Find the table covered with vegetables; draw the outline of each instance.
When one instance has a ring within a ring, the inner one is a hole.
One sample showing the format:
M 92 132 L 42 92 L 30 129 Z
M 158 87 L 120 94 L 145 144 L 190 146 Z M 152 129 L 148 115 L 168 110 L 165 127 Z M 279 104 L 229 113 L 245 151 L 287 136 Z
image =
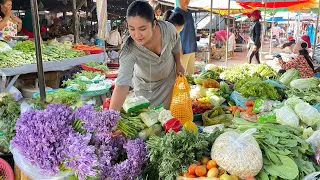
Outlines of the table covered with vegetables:
M 26 175 L 33 179 L 53 178 L 78 179 L 109 179 L 116 180 L 139 179 L 190 180 L 194 179 L 215 180 L 281 180 L 310 180 L 319 178 L 320 166 L 320 80 L 316 78 L 301 79 L 298 72 L 293 68 L 280 76 L 270 67 L 264 64 L 260 65 L 244 64 L 225 69 L 212 65 L 207 65 L 204 71 L 200 74 L 186 77 L 189 85 L 191 101 L 185 103 L 190 105 L 194 118 L 188 121 L 180 121 L 183 117 L 178 116 L 172 111 L 159 106 L 151 109 L 149 101 L 141 96 L 128 97 L 120 112 L 109 110 L 110 98 L 102 107 L 82 99 L 84 92 L 90 90 L 89 84 L 103 84 L 101 73 L 83 71 L 64 83 L 66 88 L 48 94 L 48 99 L 44 104 L 39 102 L 36 96 L 32 106 L 26 111 L 20 112 L 19 103 L 13 101 L 9 95 L 4 95 L 0 99 L 0 109 L 5 122 L 12 121 L 0 127 L 0 132 L 10 130 L 0 143 L 3 150 L 12 153 L 17 164 Z M 7 105 L 11 109 L 1 108 Z

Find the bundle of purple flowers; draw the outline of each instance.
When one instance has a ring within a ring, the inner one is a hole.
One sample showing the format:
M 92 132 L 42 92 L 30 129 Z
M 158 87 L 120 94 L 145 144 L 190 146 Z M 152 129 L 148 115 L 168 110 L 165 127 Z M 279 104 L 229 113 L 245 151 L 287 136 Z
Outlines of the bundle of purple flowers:
M 116 127 L 120 118 L 119 112 L 108 110 L 96 112 L 92 106 L 84 106 L 73 112 L 71 108 L 65 105 L 56 104 L 47 106 L 46 110 L 33 110 L 26 112 L 17 120 L 16 127 L 16 135 L 10 143 L 19 150 L 22 155 L 33 164 L 37 165 L 44 173 L 51 176 L 57 174 L 58 172 L 70 169 L 75 171 L 76 176 L 81 180 L 86 178 L 86 176 L 97 177 L 104 179 L 110 178 L 115 180 L 130 179 L 138 177 L 141 173 L 142 167 L 147 161 L 147 150 L 143 141 L 139 139 L 135 140 L 128 140 L 122 136 L 113 136 L 111 133 Z M 82 127 L 86 132 L 82 134 L 73 129 L 72 124 L 75 120 L 79 120 L 85 123 Z M 123 162 L 119 162 L 120 157 L 128 157 Z

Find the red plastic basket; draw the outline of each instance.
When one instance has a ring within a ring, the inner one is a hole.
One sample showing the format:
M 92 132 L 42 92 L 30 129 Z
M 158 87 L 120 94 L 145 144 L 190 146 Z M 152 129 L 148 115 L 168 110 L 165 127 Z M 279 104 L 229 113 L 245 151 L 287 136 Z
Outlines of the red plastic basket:
M 83 70 L 93 72 L 97 72 L 104 73 L 104 71 L 100 69 L 91 67 L 86 65 L 85 63 L 81 63 L 81 66 Z
M 106 74 L 106 78 L 117 78 L 118 76 L 118 70 L 109 70 Z M 112 72 L 113 73 L 108 73 L 108 72 Z
M 14 180 L 14 173 L 10 165 L 4 160 L 0 158 L 0 176 L 2 176 L 2 179 L 7 180 Z
M 89 50 L 90 54 L 97 54 L 102 53 L 103 50 L 101 49 L 97 50 Z
M 117 68 L 121 65 L 118 63 L 107 63 L 107 66 L 110 68 Z

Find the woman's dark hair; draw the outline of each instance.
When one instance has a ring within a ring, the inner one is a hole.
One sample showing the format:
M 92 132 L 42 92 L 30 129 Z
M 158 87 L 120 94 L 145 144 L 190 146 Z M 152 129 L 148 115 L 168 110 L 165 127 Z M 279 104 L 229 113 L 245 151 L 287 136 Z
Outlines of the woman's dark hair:
M 164 16 L 164 20 L 169 22 L 175 25 L 183 26 L 185 24 L 185 20 L 182 14 L 177 12 L 173 12 L 172 10 L 167 10 L 169 11 L 166 11 Z
M 132 2 L 128 7 L 126 16 L 127 18 L 131 17 L 135 17 L 138 16 L 147 20 L 148 22 L 152 23 L 152 26 L 154 26 L 153 22 L 156 20 L 157 20 L 152 7 L 148 2 L 140 0 L 139 0 Z M 127 50 L 129 46 L 133 41 L 129 34 L 129 31 L 127 31 L 125 40 L 123 41 L 125 42 L 123 47 L 124 51 L 126 48 Z
M 114 26 L 113 25 L 112 30 L 114 30 L 118 29 L 118 26 Z
M 307 62 L 311 68 L 313 71 L 314 69 L 314 65 L 313 65 L 311 57 L 309 55 L 308 51 L 306 49 L 308 45 L 306 45 L 308 44 L 304 42 L 301 44 L 302 50 L 299 51 L 299 54 L 304 56 Z
M 13 1 L 11 0 L 0 0 L 0 4 L 3 5 L 8 1 Z M 5 17 L 5 15 L 1 10 L 0 8 L 0 17 L 3 18 Z

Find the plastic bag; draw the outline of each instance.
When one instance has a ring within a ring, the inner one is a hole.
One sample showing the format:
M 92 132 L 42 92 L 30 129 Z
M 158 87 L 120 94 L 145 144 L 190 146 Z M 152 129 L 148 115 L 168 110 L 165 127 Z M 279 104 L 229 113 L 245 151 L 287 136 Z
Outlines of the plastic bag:
M 317 109 L 314 108 L 314 107 L 307 103 L 300 103 L 296 105 L 294 109 L 295 113 L 299 116 L 301 120 L 309 126 L 312 126 L 320 123 L 320 114 Z
M 23 114 L 23 113 L 28 111 L 31 110 L 32 110 L 33 104 L 31 105 L 29 104 L 25 101 L 23 101 L 20 106 L 21 114 Z
M 211 154 L 211 158 L 215 160 L 219 166 L 224 169 L 229 173 L 237 176 L 242 179 L 256 176 L 260 171 L 262 169 L 263 163 L 262 153 L 258 143 L 252 135 L 256 132 L 256 129 L 249 129 L 241 134 L 234 131 L 229 131 L 224 133 L 217 138 L 214 143 L 212 149 Z
M 258 115 L 258 117 L 257 122 L 259 123 L 272 122 L 276 120 L 276 114 L 272 112 L 265 112 Z
M 318 180 L 317 176 L 320 175 L 320 172 L 315 172 L 313 173 L 308 175 L 303 178 L 302 180 Z
M 242 96 L 239 92 L 235 91 L 233 91 L 230 97 L 230 99 L 234 101 L 235 102 L 237 106 L 239 106 L 243 108 L 246 108 L 246 105 L 245 104 L 247 101 L 257 99 L 253 97 L 246 98 Z
M 316 152 L 315 156 L 315 160 L 318 166 L 319 164 L 320 166 L 320 147 L 319 147 Z
M 18 89 L 13 86 L 9 89 L 9 93 L 12 94 L 12 95 L 14 99 L 14 101 L 19 101 L 23 98 L 22 94 Z
M 283 89 L 285 88 L 285 86 L 281 84 L 276 81 L 275 81 L 268 79 L 269 80 L 265 80 L 262 82 L 266 82 L 271 84 L 275 87 Z
M 226 99 L 220 96 L 219 96 L 214 95 L 210 97 L 209 100 L 209 101 L 214 107 L 219 106 L 226 101 Z
M 320 148 L 320 130 L 318 130 L 316 131 L 312 134 L 313 135 L 309 137 L 306 141 L 307 142 L 311 144 L 312 144 L 313 151 L 314 149 L 315 151 Z
M 253 113 L 268 112 L 272 111 L 275 108 L 273 107 L 277 107 L 282 103 L 275 101 L 269 100 L 257 99 L 254 104 L 253 109 Z
M 74 174 L 74 172 L 60 172 L 53 176 L 51 176 L 42 173 L 40 168 L 35 165 L 33 165 L 22 155 L 20 153 L 14 146 L 10 146 L 10 150 L 13 156 L 15 164 L 20 168 L 22 172 L 28 176 L 30 178 L 34 180 L 60 180 L 68 177 Z
M 179 119 L 182 125 L 188 121 L 193 121 L 193 114 L 191 101 L 190 96 L 190 89 L 189 85 L 185 76 L 179 75 L 176 79 L 176 80 L 173 91 L 170 109 L 172 116 Z
M 305 102 L 298 97 L 290 97 L 292 98 L 288 98 L 285 102 L 285 105 L 291 107 L 293 110 L 298 103 L 303 103 Z
M 225 128 L 223 124 L 216 124 L 218 125 L 206 126 L 201 130 L 204 132 L 210 134 L 214 133 L 218 131 L 224 131 Z
M 137 96 L 139 97 L 127 98 L 125 101 L 123 105 L 123 108 L 127 113 L 136 112 L 142 109 L 147 108 L 150 106 L 150 102 L 145 98 L 142 96 Z
M 295 113 L 293 109 L 288 106 L 284 106 L 284 107 L 275 110 L 277 122 L 283 125 L 289 125 L 294 127 L 298 127 L 299 125 L 299 118 Z

